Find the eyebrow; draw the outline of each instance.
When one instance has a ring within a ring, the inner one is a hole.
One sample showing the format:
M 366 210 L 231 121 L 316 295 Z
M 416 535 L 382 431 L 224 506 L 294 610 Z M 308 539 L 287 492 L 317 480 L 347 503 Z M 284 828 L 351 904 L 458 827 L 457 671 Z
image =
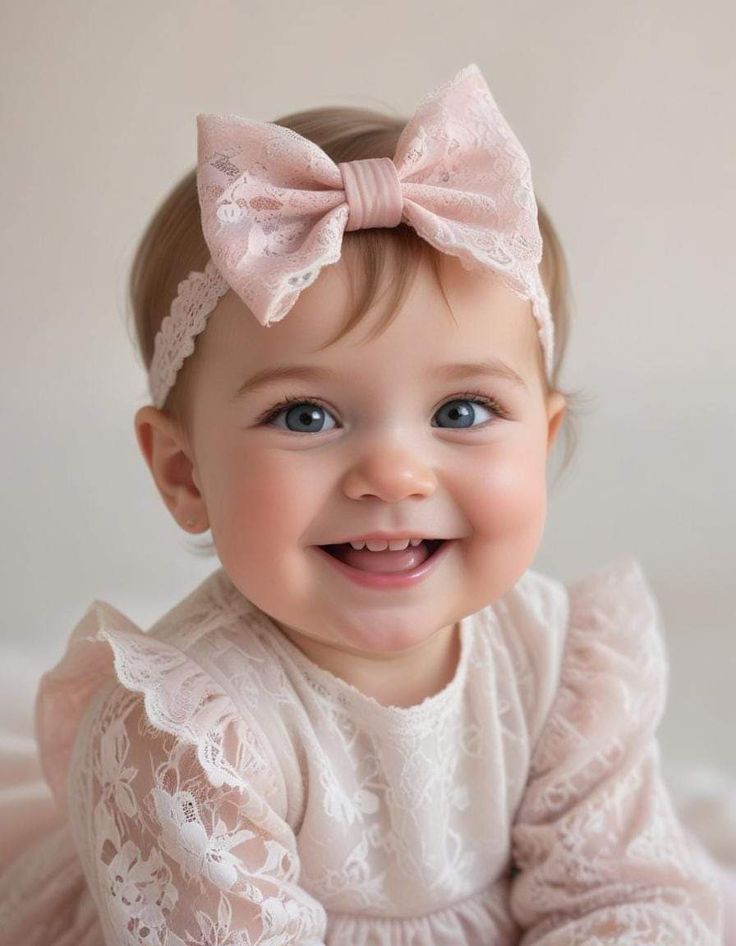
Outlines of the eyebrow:
M 263 369 L 242 383 L 233 396 L 232 400 L 243 398 L 260 388 L 282 381 L 292 379 L 312 381 L 328 381 L 336 377 L 338 373 L 324 367 L 305 365 L 279 365 Z M 525 389 L 526 384 L 519 374 L 504 362 L 493 357 L 483 361 L 439 365 L 432 369 L 431 373 L 445 381 L 459 380 L 471 376 L 486 376 L 508 381 Z

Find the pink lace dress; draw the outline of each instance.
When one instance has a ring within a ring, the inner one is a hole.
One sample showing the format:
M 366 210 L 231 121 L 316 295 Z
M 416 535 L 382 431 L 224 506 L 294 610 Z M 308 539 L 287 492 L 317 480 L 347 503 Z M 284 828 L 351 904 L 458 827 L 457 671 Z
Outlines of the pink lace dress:
M 663 782 L 655 732 L 665 704 L 667 668 L 657 606 L 637 561 L 627 556 L 568 586 L 529 569 L 501 599 L 461 621 L 461 657 L 453 680 L 440 692 L 411 707 L 384 706 L 312 662 L 218 569 L 145 633 L 111 605 L 95 600 L 73 631 L 63 660 L 41 678 L 36 705 L 36 734 L 44 774 L 57 812 L 18 846 L 17 815 L 3 829 L 16 848 L 0 879 L 0 943 L 9 946 L 320 946 L 506 946 L 512 944 L 543 946 L 713 946 L 723 942 L 724 894 L 716 865 L 679 822 Z

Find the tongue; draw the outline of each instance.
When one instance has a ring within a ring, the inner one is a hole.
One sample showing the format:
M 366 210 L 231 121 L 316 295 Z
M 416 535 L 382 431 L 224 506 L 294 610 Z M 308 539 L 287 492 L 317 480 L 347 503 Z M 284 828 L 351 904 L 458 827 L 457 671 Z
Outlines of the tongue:
M 429 552 L 426 542 L 421 542 L 418 546 L 396 551 L 387 550 L 374 552 L 367 549 L 355 550 L 349 543 L 338 550 L 338 556 L 341 560 L 355 568 L 363 571 L 388 573 L 406 571 L 416 567 L 428 558 Z

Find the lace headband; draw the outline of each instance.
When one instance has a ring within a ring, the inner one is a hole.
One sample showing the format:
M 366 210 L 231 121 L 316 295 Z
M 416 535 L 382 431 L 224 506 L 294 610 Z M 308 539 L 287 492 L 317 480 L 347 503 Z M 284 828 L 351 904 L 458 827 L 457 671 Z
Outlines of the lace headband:
M 179 284 L 177 295 L 155 339 L 149 381 L 153 404 L 161 409 L 185 358 L 193 352 L 195 341 L 221 297 L 231 288 L 246 304 L 260 324 L 267 326 L 285 317 L 304 288 L 314 283 L 323 267 L 339 261 L 344 231 L 409 224 L 423 240 L 442 252 L 458 257 L 465 270 L 480 269 L 497 273 L 505 284 L 531 303 L 548 377 L 553 373 L 554 325 L 538 268 L 543 252 L 528 157 L 498 108 L 476 63 L 424 97 L 400 134 L 394 156 L 335 163 L 320 147 L 292 130 L 273 123 L 252 121 L 235 115 L 198 115 L 197 183 L 203 234 L 212 257 L 202 272 L 192 272 Z

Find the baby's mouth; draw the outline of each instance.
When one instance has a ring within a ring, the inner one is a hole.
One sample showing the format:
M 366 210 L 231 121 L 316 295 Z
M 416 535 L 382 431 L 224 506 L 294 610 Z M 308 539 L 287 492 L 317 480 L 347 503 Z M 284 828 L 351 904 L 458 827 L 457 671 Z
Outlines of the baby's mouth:
M 437 551 L 437 550 L 446 540 L 438 539 L 423 541 L 416 546 L 410 546 L 402 550 L 395 550 L 371 551 L 367 548 L 355 550 L 350 543 L 332 544 L 319 546 L 332 556 L 358 570 L 376 573 L 393 573 L 412 570 L 421 564 Z

